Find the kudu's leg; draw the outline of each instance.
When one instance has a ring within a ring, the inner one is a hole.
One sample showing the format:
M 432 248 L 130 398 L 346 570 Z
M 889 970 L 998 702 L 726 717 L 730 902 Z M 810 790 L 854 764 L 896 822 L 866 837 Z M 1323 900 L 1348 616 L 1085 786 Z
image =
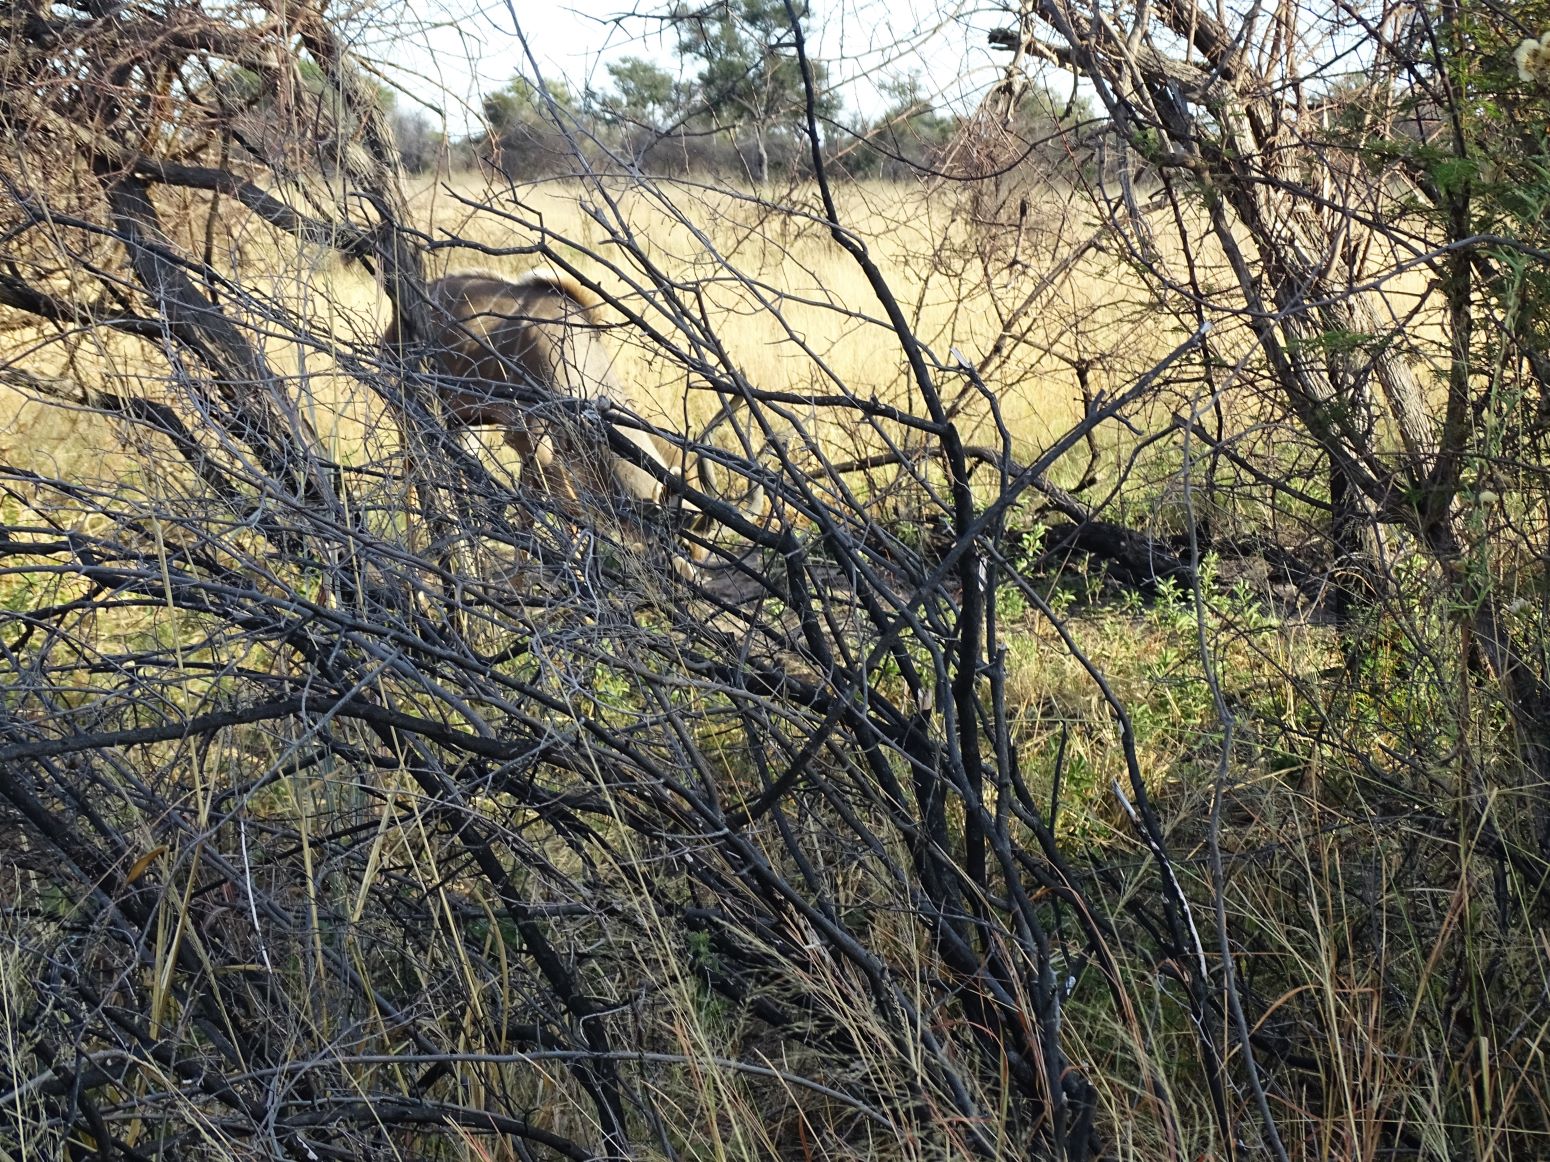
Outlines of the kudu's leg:
M 521 458 L 522 464 L 518 479 L 519 487 L 525 489 L 535 488 L 547 495 L 559 499 L 569 513 L 576 511 L 579 499 L 571 474 L 556 462 L 556 453 L 553 438 L 547 431 L 535 432 L 525 424 L 509 425 L 505 425 L 504 440 Z
M 670 522 L 676 527 L 686 515 L 690 528 L 700 516 L 694 504 L 681 496 L 674 500 L 672 487 L 652 473 L 618 456 L 613 456 L 613 479 L 625 496 L 654 510 L 658 517 L 658 527 L 667 522 L 661 519 L 669 515 L 669 505 L 681 507 L 680 519 Z M 666 546 L 673 570 L 685 581 L 696 582 L 701 578 L 701 568 L 708 559 L 708 547 L 679 536 L 669 536 Z M 682 463 L 673 463 L 670 450 L 651 433 L 621 426 L 615 429 L 641 450 L 645 458 L 659 466 L 668 479 L 683 480 Z M 647 547 L 643 538 L 639 547 L 643 552 Z
M 587 584 L 586 568 L 581 561 L 593 532 L 582 523 L 585 518 L 574 475 L 561 461 L 552 429 L 519 419 L 502 423 L 504 440 L 522 459 L 517 482 L 519 491 L 525 497 L 543 496 L 555 507 L 562 527 L 568 528 L 571 542 L 567 555 L 575 581 L 583 586 Z
M 746 487 L 740 497 L 733 497 L 733 482 L 741 477 L 711 457 L 688 451 L 682 468 L 675 468 L 675 473 L 706 496 L 733 506 L 743 518 L 756 525 L 762 524 L 772 511 L 772 504 L 762 484 L 741 480 Z M 683 545 L 691 560 L 702 569 L 707 566 L 713 553 L 726 565 L 745 558 L 754 546 L 746 545 L 740 553 L 734 553 L 725 543 L 711 544 L 721 526 L 717 519 L 686 497 L 683 501 Z

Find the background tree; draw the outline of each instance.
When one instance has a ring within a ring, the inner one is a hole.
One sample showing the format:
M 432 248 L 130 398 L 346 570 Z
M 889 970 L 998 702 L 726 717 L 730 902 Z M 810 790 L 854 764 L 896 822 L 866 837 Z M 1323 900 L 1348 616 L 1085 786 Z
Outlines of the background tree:
M 446 135 L 437 128 L 426 114 L 421 111 L 395 106 L 391 112 L 391 122 L 394 139 L 398 146 L 405 170 L 412 174 L 420 174 L 445 166 L 450 156 Z
M 608 64 L 607 71 L 612 83 L 612 91 L 589 95 L 589 100 L 601 117 L 629 127 L 659 133 L 682 120 L 690 104 L 692 90 L 659 65 L 639 57 L 628 57 Z
M 509 173 L 538 176 L 567 172 L 573 170 L 576 145 L 585 111 L 582 102 L 562 79 L 547 78 L 541 87 L 519 74 L 502 88 L 482 95 L 481 106 L 493 158 L 498 166 Z
M 858 176 L 878 176 L 898 181 L 920 170 L 933 167 L 957 130 L 957 119 L 936 109 L 928 96 L 918 74 L 911 73 L 886 79 L 878 87 L 888 104 L 874 122 L 863 122 L 855 129 L 856 143 L 838 146 L 845 170 Z
M 700 65 L 695 77 L 698 113 L 712 126 L 734 136 L 751 135 L 755 148 L 754 180 L 762 184 L 770 178 L 771 146 L 778 143 L 793 157 L 805 128 L 807 100 L 799 63 L 793 50 L 792 23 L 784 0 L 716 0 L 705 6 L 678 5 L 671 14 L 679 56 Z M 838 99 L 829 91 L 823 62 L 813 61 L 816 111 L 821 123 L 830 119 L 838 109 Z M 808 19 L 805 2 L 794 7 L 797 21 Z
M 611 85 L 605 89 L 588 92 L 585 105 L 600 134 L 628 157 L 630 167 L 664 173 L 700 172 L 709 177 L 716 172 L 714 153 L 705 146 L 712 132 L 696 120 L 695 87 L 653 62 L 631 56 L 607 65 Z

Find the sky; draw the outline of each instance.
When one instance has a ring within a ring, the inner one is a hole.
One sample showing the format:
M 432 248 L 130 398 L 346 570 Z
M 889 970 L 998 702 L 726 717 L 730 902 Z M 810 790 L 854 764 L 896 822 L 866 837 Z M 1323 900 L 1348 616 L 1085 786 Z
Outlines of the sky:
M 442 112 L 452 135 L 472 132 L 478 125 L 479 94 L 504 86 L 517 73 L 567 81 L 574 90 L 608 87 L 606 64 L 627 56 L 644 56 L 676 72 L 672 37 L 651 14 L 665 10 L 672 0 L 377 0 L 348 23 L 360 52 L 381 63 L 403 89 L 400 101 L 422 103 Z M 971 109 L 1006 57 L 985 47 L 985 29 L 1007 22 L 1001 12 L 961 0 L 811 0 L 809 52 L 828 63 L 831 77 L 840 81 L 847 114 L 875 115 L 883 106 L 877 82 L 913 72 L 921 77 L 923 89 L 941 108 Z

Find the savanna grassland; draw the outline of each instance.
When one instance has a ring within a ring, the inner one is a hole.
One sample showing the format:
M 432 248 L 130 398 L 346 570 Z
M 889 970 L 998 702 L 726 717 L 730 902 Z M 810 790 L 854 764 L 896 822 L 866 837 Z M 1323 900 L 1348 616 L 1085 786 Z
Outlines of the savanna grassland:
M 478 269 L 514 277 L 558 256 L 671 338 L 676 326 L 642 291 L 641 266 L 691 292 L 726 360 L 760 390 L 826 399 L 844 393 L 922 415 L 899 344 L 861 270 L 833 241 L 805 190 L 778 200 L 690 183 L 592 187 L 556 182 L 516 188 L 467 172 L 411 189 L 415 227 L 447 247 L 434 253 L 431 273 Z M 1030 191 L 1036 208 L 1022 228 L 996 219 L 1009 205 L 922 184 L 855 183 L 841 188 L 842 222 L 866 245 L 940 372 L 966 442 L 999 444 L 987 398 L 993 398 L 1014 460 L 1029 461 L 1081 419 L 1085 409 L 1130 385 L 1186 337 L 1191 320 L 1172 315 L 1136 277 L 1145 260 L 1112 238 L 1099 247 L 1091 205 L 1076 191 L 1049 186 Z M 241 303 L 262 320 L 255 335 L 330 460 L 383 475 L 389 508 L 408 503 L 397 422 L 358 362 L 339 368 L 334 345 L 372 371 L 391 311 L 379 284 L 360 266 L 233 212 L 216 217 L 210 250 Z M 1206 784 L 1191 755 L 1217 728 L 1204 681 L 1182 677 L 1197 649 L 1194 609 L 1172 588 L 1158 606 L 1107 584 L 1078 554 L 1048 576 L 1044 594 L 1060 612 L 1081 609 L 1072 629 L 1136 717 L 1147 778 L 1192 802 Z M 1042 751 L 1060 742 L 1071 804 L 1062 826 L 1088 834 L 1123 821 L 1105 788 L 1123 769 L 1111 732 L 1067 729 L 1104 714 L 1102 696 L 1044 618 L 1014 586 L 1005 593 L 1006 696 L 1018 743 Z M 0 443 L 15 467 L 154 499 L 189 487 L 187 469 L 168 459 L 166 443 L 103 413 L 1 385 L 8 419 Z M 1056 484 L 1079 484 L 1164 537 L 1180 525 L 1180 464 L 1169 445 L 1149 449 L 1143 437 L 1202 404 L 1177 384 L 1140 399 L 1132 426 L 1104 425 L 1048 471 Z M 1311 623 L 1294 596 L 1283 624 L 1262 566 L 1229 585 L 1232 612 L 1276 629 L 1234 644 L 1227 685 L 1283 703 L 1276 676 L 1332 664 L 1339 656 L 1330 631 Z M 15 321 L 7 334 L 10 367 L 155 399 L 166 367 L 155 345 L 94 333 L 85 341 Z M 609 332 L 620 378 L 635 390 L 641 414 L 668 429 L 694 432 L 712 407 L 709 393 L 674 357 L 616 318 Z M 844 409 L 818 403 L 792 411 L 812 452 L 830 461 L 873 454 L 902 435 L 897 425 L 857 425 Z M 1214 402 L 1251 434 L 1264 403 L 1229 372 L 1215 385 Z M 199 197 L 167 214 L 191 250 L 206 247 L 212 205 Z M 1019 566 L 1038 557 L 1039 505 L 1030 502 L 1015 542 Z M 1253 357 L 1245 329 L 1229 319 L 1216 332 L 1223 360 Z M 493 430 L 484 429 L 481 455 L 514 474 L 517 464 Z M 1252 535 L 1262 512 L 1251 494 L 1223 513 Z M 924 517 L 886 504 L 880 511 L 907 528 Z M 409 531 L 390 510 L 384 527 Z
M 618 261 L 609 232 L 627 233 L 662 276 L 693 287 L 730 359 L 754 382 L 773 390 L 826 394 L 838 383 L 858 393 L 906 402 L 908 389 L 905 364 L 864 275 L 833 241 L 822 221 L 748 195 L 686 183 L 614 191 L 601 223 L 582 208 L 599 206 L 600 195 L 563 182 L 505 190 L 474 173 L 421 184 L 411 203 L 418 227 L 450 246 L 433 256 L 433 273 L 479 268 L 513 276 L 542 263 L 533 250 L 542 240 L 632 309 L 652 310 L 607 264 Z M 1047 275 L 1096 229 L 1081 201 L 1054 189 L 1039 193 L 1039 210 L 1019 241 L 1014 223 L 974 226 L 963 198 L 921 185 L 853 184 L 843 189 L 845 227 L 866 241 L 921 339 L 948 370 L 962 359 L 982 370 L 1024 455 L 1066 429 L 1083 408 L 1074 363 L 1090 364 L 1089 392 L 1106 392 L 1139 374 L 1185 335 L 1135 283 L 1125 255 L 1090 251 L 1067 270 Z M 219 267 L 251 294 L 295 313 L 345 344 L 370 345 L 389 321 L 388 303 L 368 272 L 252 220 L 228 215 L 219 220 L 214 252 Z M 304 350 L 274 337 L 265 350 L 316 407 L 319 427 L 337 434 L 342 452 L 386 426 L 370 400 L 353 398 L 349 376 L 335 376 L 327 349 Z M 617 333 L 623 375 L 663 419 L 681 417 L 686 395 L 683 373 L 621 326 Z M 8 427 L 7 440 L 66 456 L 93 443 L 70 433 L 64 415 L 46 424 L 34 409 Z M 150 364 L 132 344 L 74 343 L 69 357 L 96 375 L 134 377 Z M 8 346 L 18 366 L 57 372 L 66 345 L 33 331 L 14 319 Z M 201 244 L 209 200 L 191 200 L 177 211 L 190 243 Z M 7 412 L 25 406 L 13 393 Z M 969 432 L 983 407 L 972 406 Z
M 1357 779 L 1367 755 L 1420 730 L 1435 707 L 1316 692 L 1307 676 L 1341 669 L 1340 642 L 1308 598 L 1235 560 L 1230 577 L 1207 555 L 1199 586 L 1117 587 L 1081 552 L 1043 553 L 1043 510 L 1033 496 L 1013 511 L 1002 551 L 995 703 L 1005 745 L 1023 756 L 1023 810 L 1046 805 L 1048 836 L 1120 892 L 1098 931 L 1118 922 L 1149 841 L 1174 843 L 1179 890 L 1204 898 L 1212 891 L 1201 844 L 1212 829 L 1218 853 L 1244 851 L 1254 874 L 1233 879 L 1223 913 L 1256 930 L 1266 996 L 1300 981 L 1284 1000 L 1326 1031 L 1318 1067 L 1343 1105 L 1317 1119 L 1331 1130 L 1320 1156 L 1362 1157 L 1395 1102 L 1423 1093 L 1408 1068 L 1379 1060 L 1422 1050 L 1413 1014 L 1389 1029 L 1360 998 L 1371 983 L 1338 918 L 1294 903 L 1372 889 L 1404 859 L 1404 838 L 1321 808 L 1321 783 Z M 144 749 L 200 824 L 176 841 L 151 817 L 136 822 L 128 875 L 167 868 L 170 913 L 145 953 L 150 972 L 173 981 L 201 888 L 189 862 L 204 827 L 221 833 L 236 794 L 252 827 L 291 838 L 238 841 L 271 907 L 304 916 L 290 963 L 266 967 L 303 991 L 286 1009 L 364 1088 L 379 1087 L 404 1055 L 404 1013 L 351 1026 L 349 996 L 372 979 L 406 972 L 439 1000 L 414 1022 L 456 1042 L 458 1109 L 529 1107 L 534 1130 L 584 1141 L 597 1134 L 581 1088 L 517 1045 L 489 1006 L 521 1008 L 507 963 L 538 936 L 500 913 L 500 899 L 441 845 L 435 797 L 401 769 L 364 774 L 341 757 L 296 775 L 297 739 L 243 728 L 199 756 L 169 742 Z M 636 1044 L 653 1062 L 643 1091 L 679 1157 L 938 1157 L 967 1148 L 956 1129 L 911 1143 L 884 1109 L 897 1098 L 897 1039 L 854 970 L 777 951 L 798 934 L 679 923 L 701 888 L 652 882 L 648 868 L 663 856 L 630 825 L 635 794 L 603 765 L 570 761 L 550 794 L 575 795 L 598 779 L 604 848 L 576 847 L 526 796 L 479 790 L 460 807 L 522 851 L 524 893 L 558 918 L 597 898 L 608 902 L 589 957 L 615 1004 L 651 997 Z M 413 192 L 414 223 L 434 244 L 432 270 L 487 269 L 516 275 L 547 256 L 569 262 L 669 336 L 684 332 L 638 291 L 647 265 L 698 311 L 721 347 L 714 356 L 760 390 L 793 397 L 857 396 L 921 416 L 900 346 L 862 272 L 815 219 L 743 194 L 694 186 L 498 188 L 468 174 Z M 844 225 L 864 242 L 934 363 L 969 442 L 999 444 L 1023 463 L 1165 357 L 1190 331 L 1136 276 L 1169 256 L 1126 253 L 1124 234 L 1095 245 L 1091 205 L 1069 191 L 1041 189 L 1024 230 L 971 217 L 998 213 L 946 189 L 860 184 L 841 190 Z M 414 545 L 397 425 L 373 381 L 387 300 L 366 270 L 235 214 L 222 215 L 211 247 L 226 288 L 330 461 L 367 476 L 371 528 Z M 1167 1097 L 1165 1117 L 1137 1116 L 1167 1084 L 1192 1093 L 1206 1076 L 1173 1060 L 1190 1038 L 1175 972 L 1110 946 L 1107 997 L 1076 986 L 1090 971 L 1065 962 L 1068 1054 L 1086 1075 L 1114 1157 L 1200 1156 L 1211 1133 L 1202 1097 Z M 92 510 L 179 513 L 200 487 L 162 437 L 104 411 L 6 389 L 7 521 L 29 526 L 40 489 L 24 472 L 88 487 L 89 500 L 53 498 L 47 519 L 93 526 Z M 528 633 L 541 700 L 529 708 L 487 691 L 473 721 L 510 712 L 566 737 L 573 721 L 630 734 L 678 662 L 626 640 L 657 631 L 650 611 L 586 644 L 587 618 L 551 610 L 547 623 L 478 612 L 468 634 L 490 647 Z M 1176 537 L 1208 505 L 1245 537 L 1266 534 L 1262 497 L 1196 493 L 1175 444 L 1147 440 L 1203 397 L 1177 381 L 1104 426 L 1048 470 L 1187 556 Z M 290 687 L 307 673 L 270 642 L 223 642 L 205 615 L 158 606 L 154 597 L 78 626 L 81 649 L 105 656 L 171 651 L 195 671 L 160 694 L 195 717 L 260 671 Z M 929 981 L 937 954 L 899 917 L 893 869 L 914 860 L 908 840 L 879 831 L 867 857 L 827 867 L 822 812 L 781 825 L 811 830 L 805 878 L 894 972 Z M 114 395 L 166 398 L 196 425 L 186 397 L 164 393 L 165 347 L 126 336 L 64 336 L 9 319 L 7 365 Z M 675 694 L 714 796 L 748 802 L 771 776 L 727 727 L 716 693 L 691 682 Z M 619 324 L 609 335 L 650 419 L 689 432 L 708 409 L 672 355 Z M 809 452 L 829 461 L 874 453 L 905 430 L 817 404 L 791 408 Z M 373 899 L 420 883 L 442 913 L 411 960 L 395 967 Z M 1217 334 L 1222 373 L 1209 400 L 1248 435 L 1274 412 L 1235 377 L 1253 351 L 1229 319 Z M 325 610 L 341 600 L 326 573 L 246 559 L 248 537 L 227 535 L 223 550 L 239 569 L 263 568 L 259 589 Z M 0 590 L 14 613 L 87 598 L 92 587 L 18 568 Z M 1380 940 L 1416 1005 L 1441 985 L 1423 941 L 1400 928 Z M 939 518 L 907 492 L 870 517 L 923 550 L 940 533 Z M 933 664 L 917 646 L 874 674 L 880 697 L 916 699 L 899 666 Z M 810 1009 L 784 1046 L 761 1029 L 788 996 Z M 189 198 L 175 214 L 191 250 L 203 245 L 210 202 Z M 1153 841 L 1136 839 L 1133 773 L 1162 821 Z M 8 1012 L 26 1008 L 16 981 L 40 962 L 13 947 Z M 437 695 L 405 689 L 398 711 L 440 718 Z M 1385 645 L 1363 664 L 1406 673 L 1403 646 Z M 754 941 L 760 968 L 733 968 L 731 941 Z M 240 1140 L 209 1129 L 212 1156 L 246 1156 Z M 173 1020 L 189 1002 L 158 982 L 154 1003 Z M 834 1089 L 857 1070 L 875 1111 Z M 833 748 L 814 769 L 844 772 L 856 759 Z M 1010 1117 L 983 1130 L 1012 1150 Z M 816 526 L 792 514 L 790 528 L 805 540 Z M 89 681 L 81 705 L 112 696 Z M 491 1157 L 471 1138 L 453 1154 Z M 796 725 L 788 756 L 815 727 Z M 486 438 L 488 463 L 510 457 Z
M 487 168 L 413 180 L 343 35 L 306 5 L 210 12 L 147 1 L 0 14 L 0 131 L 0 604 L 0 1155 L 21 1159 L 898 1160 L 1539 1159 L 1548 1140 L 1550 700 L 1545 312 L 1544 169 L 1539 41 L 1413 5 L 1380 15 L 1367 46 L 1360 78 L 1296 73 L 1317 52 L 1262 52 L 1260 14 L 1140 4 L 1123 51 L 1075 5 L 1035 5 L 1000 46 L 1087 73 L 1107 110 L 1018 117 L 1015 77 L 957 122 L 916 182 L 827 180 L 812 68 L 795 71 L 807 115 L 778 129 L 805 176 L 754 182 L 643 177 L 617 120 L 581 128 L 528 101 L 571 180 L 507 180 L 492 131 Z M 638 416 L 529 382 L 497 384 L 600 456 L 625 457 L 643 420 L 678 459 L 637 457 L 660 491 L 567 497 L 534 486 L 496 432 L 450 433 L 425 279 L 470 268 L 515 275 L 550 264 L 599 288 L 616 379 Z M 1288 46 L 1305 9 L 1271 4 Z M 770 50 L 797 67 L 797 27 Z M 378 341 L 395 312 L 408 340 Z

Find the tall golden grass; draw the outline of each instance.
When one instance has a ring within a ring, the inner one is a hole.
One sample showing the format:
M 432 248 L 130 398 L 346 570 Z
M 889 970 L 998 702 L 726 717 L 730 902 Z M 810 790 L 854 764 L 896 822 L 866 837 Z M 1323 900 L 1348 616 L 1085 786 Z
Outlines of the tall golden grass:
M 1327 1109 L 1298 1110 L 1292 1086 L 1276 1112 L 1308 1137 L 1298 1157 L 1371 1158 L 1399 1119 L 1446 1148 L 1470 1065 L 1441 1059 L 1435 1031 L 1453 1028 L 1453 980 L 1443 980 L 1437 948 L 1453 941 L 1465 966 L 1498 954 L 1465 920 L 1475 868 L 1463 865 L 1441 930 L 1368 932 L 1343 912 L 1361 895 L 1404 900 L 1404 867 L 1422 838 L 1350 810 L 1319 781 L 1357 782 L 1361 757 L 1428 734 L 1452 709 L 1421 697 L 1372 710 L 1369 696 L 1305 689 L 1299 676 L 1341 668 L 1339 645 L 1326 629 L 1269 624 L 1249 594 L 1238 607 L 1211 594 L 1206 615 L 1178 594 L 1150 608 L 1097 609 L 1069 625 L 1130 710 L 1143 768 L 1188 857 L 1195 856 L 1221 726 L 1194 652 L 1205 640 L 1243 724 L 1233 763 L 1229 847 L 1246 853 L 1225 900 L 1235 928 L 1253 933 L 1269 995 L 1260 998 L 1267 1023 L 1318 1020 Z M 516 273 L 553 256 L 570 263 L 673 336 L 671 322 L 638 294 L 643 259 L 702 309 L 730 362 L 758 389 L 816 395 L 844 389 L 918 409 L 898 345 L 863 274 L 816 219 L 772 212 L 751 196 L 690 186 L 500 188 L 467 173 L 414 191 L 415 222 L 437 246 L 437 271 L 478 267 Z M 1137 263 L 1180 264 L 1166 243 L 1086 250 L 1063 278 L 1047 279 L 1094 228 L 1082 197 L 1046 189 L 1026 231 L 946 189 L 862 184 L 841 190 L 841 224 L 869 247 L 952 397 L 966 382 L 957 362 L 980 365 L 1022 456 L 1040 448 L 1082 414 L 1082 394 L 1125 386 L 1172 347 L 1187 325 L 1130 274 Z M 836 1105 L 827 1137 L 810 1144 L 807 1096 L 780 1088 L 810 1065 L 798 1056 L 768 1058 L 773 1077 L 738 1071 L 760 1053 L 788 1051 L 707 993 L 696 974 L 714 949 L 685 948 L 657 909 L 649 862 L 622 825 L 589 879 L 554 842 L 554 894 L 573 900 L 607 883 L 624 914 L 603 950 L 623 1000 L 634 987 L 654 989 L 650 1043 L 683 1059 L 651 1077 L 688 1157 L 942 1157 L 934 1139 L 893 1137 Z M 340 365 L 339 350 L 368 357 L 388 316 L 384 297 L 366 272 L 266 229 L 228 207 L 218 257 L 232 284 L 221 292 L 306 321 L 306 336 L 272 327 L 261 342 L 334 458 L 349 464 L 396 456 L 397 432 L 373 390 Z M 1191 1057 L 1193 1037 L 1179 1000 L 1189 967 L 1154 963 L 1120 946 L 1112 950 L 1130 1009 L 1108 1009 L 1088 977 L 1067 1011 L 1071 1058 L 1093 1081 L 1113 1157 L 1201 1157 L 1220 1146 Z M 1059 830 L 1143 866 L 1147 860 L 1106 788 L 1123 767 L 1116 732 L 1088 674 L 1049 625 L 1012 614 L 1005 698 L 1040 801 L 1058 797 L 1047 773 L 1065 762 Z M 354 811 L 373 851 L 359 882 L 334 886 L 361 905 L 394 868 L 448 903 L 446 928 L 428 936 L 426 992 L 446 977 L 480 999 L 495 974 L 468 962 L 464 883 L 447 877 L 416 796 L 392 772 L 321 772 L 288 783 L 274 809 L 302 821 L 296 865 L 311 860 L 306 821 Z M 48 476 L 168 488 L 167 455 L 148 473 L 111 418 L 0 388 L 0 455 Z M 13 317 L 0 338 L 0 362 L 122 393 L 158 394 L 166 363 L 155 343 L 93 334 L 73 341 Z M 857 1047 L 847 1067 L 886 1094 L 900 1062 L 853 980 L 816 957 L 801 988 L 833 1005 L 826 1017 Z M 552 1127 L 589 1138 L 583 1104 L 561 1071 L 471 1061 L 458 1067 L 472 1097 L 517 1094 Z M 702 408 L 673 359 L 623 326 L 614 331 L 623 368 L 671 423 Z M 906 913 L 881 906 L 868 936 L 907 981 L 935 981 L 939 965 Z M 1491 1126 L 1528 1118 L 1523 1071 L 1482 1080 L 1477 1157 L 1491 1156 Z M 892 905 L 861 864 L 835 872 L 838 909 Z M 215 788 L 288 759 L 248 742 L 207 773 Z M 1242 327 L 1223 326 L 1213 339 L 1225 391 L 1252 347 Z M 1501 941 L 1513 978 L 1544 981 L 1542 941 Z M 0 1019 L 19 1008 L 17 984 L 37 967 L 10 951 L 0 963 Z M 112 628 L 177 645 L 176 618 L 153 612 Z M 1413 656 L 1385 663 L 1373 687 L 1402 694 L 1415 680 Z M 951 1124 L 950 1106 L 928 1090 L 900 1104 L 934 1126 Z M 284 865 L 284 891 L 320 891 L 312 868 Z M 486 956 L 500 963 L 518 944 L 489 920 Z M 1198 861 L 1179 860 L 1192 898 L 1211 896 Z M 1398 279 L 1383 288 L 1398 315 L 1414 286 Z M 971 438 L 988 437 L 983 407 L 963 414 Z M 613 691 L 577 692 L 601 718 Z M 178 220 L 197 231 L 203 204 L 193 199 Z M 1235 1113 L 1248 1150 L 1254 1146 L 1253 1114 Z M 192 870 L 185 893 L 173 879 L 169 908 L 195 894 Z M 1188 396 L 1155 400 L 1159 422 Z M 471 887 L 467 896 L 495 916 L 498 904 Z M 455 1031 L 468 1015 L 451 1009 L 436 1015 Z M 225 1143 L 210 1156 L 245 1157 L 241 1143 Z M 5 603 L 25 607 L 30 594 L 0 589 Z M 1405 1004 L 1385 1013 L 1379 1000 L 1406 992 Z M 519 836 L 526 819 L 511 811 L 510 835 Z M 1139 434 L 1116 428 L 1110 447 Z M 1002 1137 L 1008 1155 L 1028 1146 Z
M 691 184 L 584 187 L 570 182 L 501 189 L 476 173 L 427 182 L 412 195 L 413 223 L 437 243 L 432 274 L 475 267 L 513 275 L 543 262 L 543 245 L 682 343 L 683 335 L 636 288 L 649 285 L 640 260 L 687 294 L 737 370 L 757 389 L 825 396 L 842 389 L 916 410 L 902 350 L 865 275 L 817 217 L 815 194 L 798 190 L 794 203 L 813 207 L 812 217 L 774 209 L 754 196 Z M 841 225 L 865 244 L 937 365 L 940 389 L 950 398 L 969 389 L 959 363 L 979 366 L 1001 345 L 985 376 L 1022 454 L 1038 449 L 1083 412 L 1077 365 L 1087 367 L 1088 389 L 1100 392 L 1124 383 L 1169 349 L 1179 332 L 1144 296 L 1122 257 L 1094 250 L 1042 290 L 1031 310 L 1024 302 L 1089 231 L 1080 198 L 1048 190 L 1020 241 L 1015 226 L 970 221 L 953 191 L 911 185 L 851 184 L 840 189 Z M 258 332 L 262 348 L 336 458 L 349 463 L 395 442 L 389 420 L 375 394 L 338 368 L 329 343 L 369 353 L 389 318 L 387 300 L 365 269 L 267 227 L 227 204 L 215 264 L 233 288 L 307 322 L 308 342 L 270 326 Z M 110 421 L 29 399 L 14 387 L 0 387 L 0 453 L 59 476 L 112 475 L 132 466 Z M 150 343 L 122 338 L 66 339 L 0 309 L 0 362 L 125 393 L 156 395 L 166 360 Z M 614 331 L 622 371 L 656 407 L 654 419 L 680 426 L 710 409 L 673 359 L 622 325 Z M 204 197 L 189 195 L 168 219 L 182 222 L 195 253 L 208 210 Z M 961 417 L 971 439 L 983 436 L 984 407 L 971 403 Z

